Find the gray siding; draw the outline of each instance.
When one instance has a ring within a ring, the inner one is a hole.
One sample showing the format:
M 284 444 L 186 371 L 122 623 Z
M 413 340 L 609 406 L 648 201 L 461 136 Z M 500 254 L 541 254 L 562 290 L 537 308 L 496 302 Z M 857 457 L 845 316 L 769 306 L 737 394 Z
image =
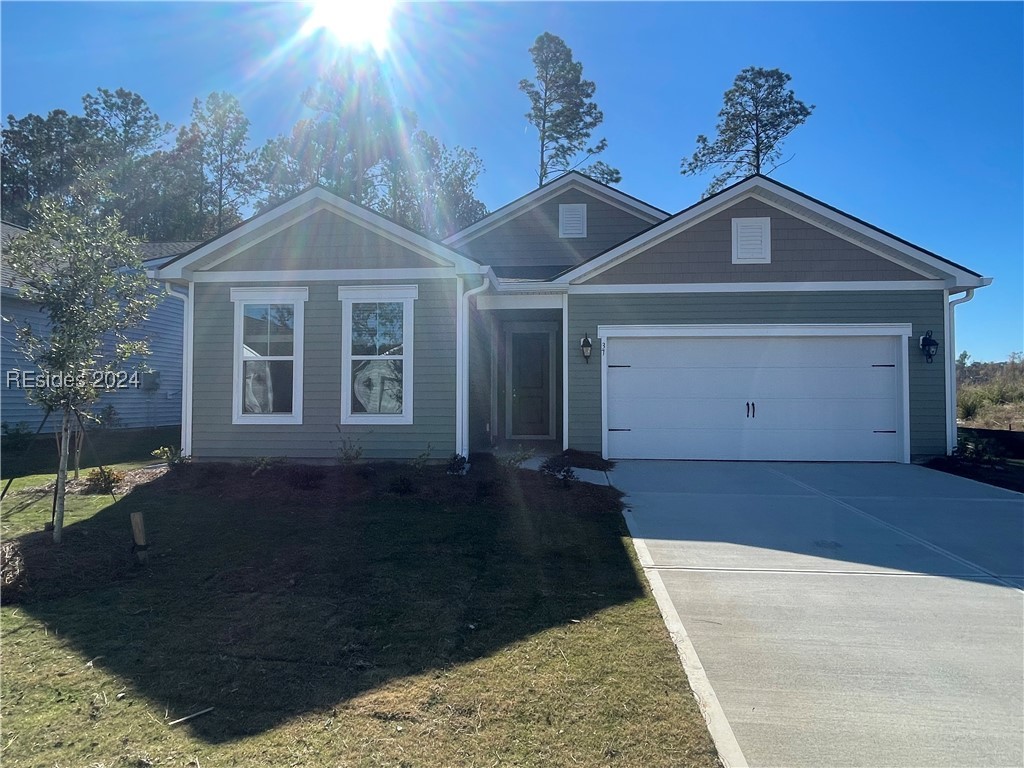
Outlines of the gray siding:
M 305 305 L 303 404 L 303 423 L 299 425 L 232 425 L 233 307 L 228 284 L 196 284 L 193 399 L 193 455 L 200 460 L 228 459 L 261 456 L 287 457 L 293 459 L 334 460 L 342 439 L 352 440 L 368 459 L 396 459 L 417 457 L 430 445 L 433 458 L 447 458 L 455 449 L 455 424 L 456 280 L 419 280 L 419 297 L 414 303 L 414 353 L 413 425 L 341 425 L 341 351 L 342 304 L 338 299 L 338 282 L 293 283 L 309 287 L 309 298 Z M 352 284 L 385 285 L 384 280 Z
M 589 284 L 625 284 L 832 281 L 897 280 L 921 280 L 922 276 L 778 209 L 757 200 L 748 198 L 670 238 L 647 249 L 619 265 L 588 280 Z M 744 217 L 771 217 L 771 264 L 732 264 L 731 219 Z
M 214 271 L 316 269 L 420 268 L 438 268 L 439 264 L 392 241 L 352 221 L 331 212 L 321 210 L 276 234 L 248 248 L 244 252 L 214 267 Z
M 597 325 L 736 323 L 913 323 L 914 337 L 909 340 L 911 456 L 940 455 L 946 453 L 944 298 L 941 291 L 904 291 L 894 292 L 765 293 L 723 294 L 569 295 L 569 336 L 571 340 L 588 333 L 597 345 Z M 601 389 L 599 356 L 595 350 L 594 360 L 588 366 L 578 354 L 569 354 L 569 404 L 570 446 L 581 450 L 601 452 Z M 933 363 L 927 364 L 916 339 L 930 329 L 941 347 Z
M 652 226 L 650 222 L 580 190 L 569 189 L 554 198 L 528 210 L 459 247 L 461 252 L 510 276 L 518 276 L 518 270 L 526 270 L 522 276 L 531 277 L 549 276 L 580 263 Z M 559 204 L 587 203 L 587 238 L 560 238 L 558 234 Z M 544 267 L 545 275 L 535 272 Z
M 139 331 L 128 334 L 134 338 L 148 338 L 151 353 L 145 362 L 150 369 L 159 372 L 159 384 L 154 388 L 126 388 L 103 394 L 90 410 L 97 413 L 109 405 L 115 409 L 124 429 L 181 424 L 183 302 L 166 296 L 150 313 L 149 317 Z M 24 390 L 7 386 L 7 372 L 14 369 L 33 370 L 33 366 L 18 354 L 15 347 L 15 327 L 28 322 L 41 329 L 48 328 L 36 306 L 17 298 L 4 297 L 2 314 L 4 318 L 0 354 L 2 358 L 2 393 L 0 401 L 0 417 L 12 427 L 24 421 L 34 432 L 42 419 L 45 411 L 29 401 Z M 136 361 L 128 361 L 122 368 L 131 369 Z M 52 418 L 45 429 L 55 424 Z

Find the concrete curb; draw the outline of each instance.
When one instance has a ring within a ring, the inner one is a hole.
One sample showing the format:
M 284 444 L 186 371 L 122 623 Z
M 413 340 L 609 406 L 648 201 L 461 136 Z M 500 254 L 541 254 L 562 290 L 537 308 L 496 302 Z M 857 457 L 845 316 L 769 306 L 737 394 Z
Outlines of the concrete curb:
M 669 595 L 659 572 L 655 568 L 645 541 L 636 536 L 637 526 L 630 509 L 626 507 L 623 512 L 637 555 L 670 635 L 675 645 L 685 673 L 723 765 L 727 768 L 748 768 L 748 764 L 701 662 Z

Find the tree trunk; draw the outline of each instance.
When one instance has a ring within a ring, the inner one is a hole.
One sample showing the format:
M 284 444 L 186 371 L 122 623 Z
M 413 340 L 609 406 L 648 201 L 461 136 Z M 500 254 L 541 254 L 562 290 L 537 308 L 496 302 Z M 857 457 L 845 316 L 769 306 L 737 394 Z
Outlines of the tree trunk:
M 71 414 L 69 408 L 64 408 L 61 429 L 60 455 L 56 486 L 56 506 L 53 533 L 53 543 L 61 545 L 64 516 L 68 463 L 70 448 L 70 428 Z

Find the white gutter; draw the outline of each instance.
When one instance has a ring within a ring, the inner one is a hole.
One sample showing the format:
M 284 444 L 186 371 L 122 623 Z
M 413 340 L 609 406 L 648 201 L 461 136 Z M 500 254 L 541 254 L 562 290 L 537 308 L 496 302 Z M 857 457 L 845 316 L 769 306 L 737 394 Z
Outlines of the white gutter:
M 457 376 L 456 407 L 456 453 L 463 456 L 469 456 L 469 405 L 468 400 L 469 378 L 469 299 L 487 289 L 491 284 L 491 277 L 484 277 L 483 284 L 462 294 L 463 280 L 460 276 L 458 280 L 458 289 L 462 297 L 457 304 Z
M 182 388 L 181 393 L 182 410 L 181 421 L 181 455 L 186 456 L 191 456 L 192 390 L 192 325 L 194 305 L 192 287 L 188 286 L 186 295 L 173 290 L 171 283 L 165 282 L 164 287 L 166 294 L 183 302 Z
M 957 394 L 956 371 L 955 318 L 954 308 L 973 299 L 975 288 L 967 288 L 964 296 L 948 301 L 946 316 L 947 351 L 946 360 L 947 390 L 948 395 L 947 404 L 947 455 L 951 455 L 957 444 Z M 992 283 L 990 279 L 984 285 Z

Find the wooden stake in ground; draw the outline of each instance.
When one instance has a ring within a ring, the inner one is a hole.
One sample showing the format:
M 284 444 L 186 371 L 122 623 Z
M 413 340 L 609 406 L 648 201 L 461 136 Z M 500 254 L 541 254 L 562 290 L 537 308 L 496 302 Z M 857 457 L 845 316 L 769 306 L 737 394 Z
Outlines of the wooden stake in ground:
M 134 551 L 140 564 L 145 564 L 148 552 L 148 546 L 146 542 L 146 538 L 143 515 L 141 512 L 131 512 L 130 516 L 134 545 Z

